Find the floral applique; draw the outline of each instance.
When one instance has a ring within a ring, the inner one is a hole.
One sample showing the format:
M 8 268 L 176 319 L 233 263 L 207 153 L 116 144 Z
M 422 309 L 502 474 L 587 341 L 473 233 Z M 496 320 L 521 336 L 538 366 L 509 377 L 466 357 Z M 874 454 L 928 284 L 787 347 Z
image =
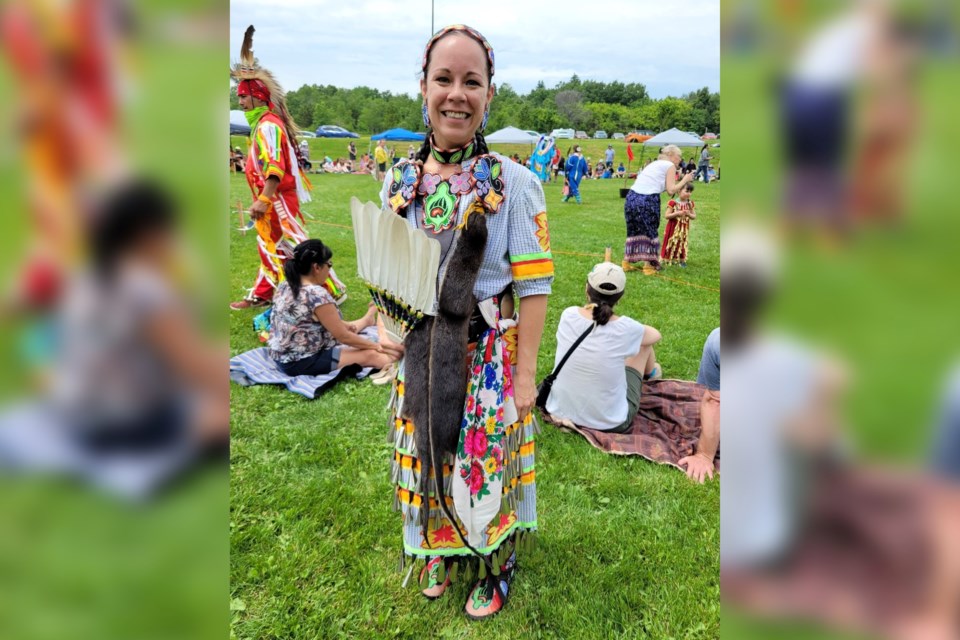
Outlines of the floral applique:
M 391 169 L 392 177 L 388 190 L 388 204 L 394 212 L 398 213 L 407 207 L 414 199 L 421 179 L 419 165 L 408 160 L 402 160 Z
M 488 213 L 497 213 L 504 198 L 504 185 L 501 178 L 502 168 L 502 162 L 493 155 L 484 155 L 477 158 L 472 170 L 477 196 L 483 203 Z
M 550 252 L 550 240 L 549 231 L 547 223 L 547 216 L 546 211 L 541 211 L 535 216 L 534 220 L 537 228 L 535 234 L 542 252 Z

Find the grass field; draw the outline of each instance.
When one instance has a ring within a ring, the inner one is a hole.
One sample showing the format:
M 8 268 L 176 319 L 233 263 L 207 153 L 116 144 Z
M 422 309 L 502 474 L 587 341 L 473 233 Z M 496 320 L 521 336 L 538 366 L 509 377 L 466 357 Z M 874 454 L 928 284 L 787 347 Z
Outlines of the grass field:
M 578 438 L 545 426 L 538 443 L 539 547 L 521 561 L 507 610 L 484 624 L 470 623 L 461 613 L 468 586 L 456 584 L 439 602 L 426 602 L 413 587 L 402 589 L 398 565 L 401 544 L 399 515 L 392 511 L 388 473 L 390 448 L 385 442 L 387 389 L 356 381 L 342 383 L 314 402 L 272 387 L 232 388 L 231 573 L 232 632 L 237 638 L 402 637 L 472 638 L 596 637 L 713 638 L 719 635 L 719 484 L 695 485 L 676 470 L 637 459 L 607 456 Z M 667 268 L 660 278 L 629 274 L 627 293 L 617 310 L 660 329 L 665 337 L 656 350 L 667 377 L 691 379 L 696 375 L 703 341 L 719 320 L 719 183 L 697 187 L 698 220 L 692 225 L 689 268 Z M 582 303 L 585 274 L 609 245 L 620 260 L 625 233 L 618 180 L 583 182 L 583 205 L 562 204 L 559 183 L 545 185 L 556 277 L 538 362 L 538 380 L 551 370 L 555 349 L 555 329 L 562 309 Z M 339 274 L 351 291 L 344 312 L 350 319 L 363 313 L 367 298 L 354 273 L 355 255 L 348 204 L 350 196 L 377 201 L 378 186 L 369 176 L 315 175 L 308 231 L 332 247 Z M 257 267 L 254 235 L 231 231 L 230 295 L 237 300 L 251 284 Z M 260 346 L 251 329 L 252 310 L 230 314 L 230 342 L 233 355 Z M 231 202 L 249 203 L 250 193 L 241 175 L 230 176 Z M 346 141 L 311 140 L 314 159 L 330 145 L 346 148 Z M 237 227 L 236 210 L 224 213 L 229 229 Z M 509 145 L 496 150 L 514 153 Z

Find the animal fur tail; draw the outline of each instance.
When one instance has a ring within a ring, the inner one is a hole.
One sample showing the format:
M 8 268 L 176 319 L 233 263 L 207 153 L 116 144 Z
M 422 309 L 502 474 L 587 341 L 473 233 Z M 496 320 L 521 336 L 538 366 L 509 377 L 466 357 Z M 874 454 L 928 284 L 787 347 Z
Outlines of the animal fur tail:
M 406 345 L 408 393 L 404 401 L 404 410 L 418 428 L 415 436 L 421 461 L 421 522 L 424 538 L 428 545 L 429 503 L 429 478 L 432 470 L 435 481 L 435 492 L 440 507 L 456 530 L 464 545 L 485 562 L 489 563 L 478 550 L 468 543 L 456 523 L 456 519 L 446 506 L 442 463 L 444 456 L 456 452 L 463 416 L 463 402 L 451 402 L 450 398 L 463 398 L 468 376 L 466 364 L 469 321 L 477 301 L 472 292 L 482 261 L 487 239 L 486 218 L 482 215 L 469 215 L 448 264 L 438 300 L 438 315 L 421 322 L 407 337 Z

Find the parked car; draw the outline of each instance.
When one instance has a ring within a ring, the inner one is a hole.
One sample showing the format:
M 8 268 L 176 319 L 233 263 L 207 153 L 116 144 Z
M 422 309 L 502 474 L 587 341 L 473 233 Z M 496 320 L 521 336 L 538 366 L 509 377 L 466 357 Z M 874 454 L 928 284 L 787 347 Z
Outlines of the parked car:
M 316 138 L 316 134 L 313 132 L 306 131 L 302 131 L 296 136 L 299 138 Z
M 625 138 L 625 134 L 621 132 L 616 132 L 610 137 L 613 139 L 618 140 L 622 140 Z
M 574 129 L 555 129 L 550 133 L 551 137 L 556 138 L 573 139 L 575 135 Z
M 589 137 L 586 133 L 585 131 L 581 131 L 579 130 L 575 132 L 574 137 L 576 139 L 589 139 Z
M 641 143 L 646 141 L 654 136 L 654 134 L 644 130 L 645 131 L 637 131 L 629 133 L 625 136 L 625 141 L 629 143 Z
M 595 132 L 594 139 L 607 139 L 607 136 L 608 137 L 606 132 L 601 130 L 599 130 Z
M 333 125 L 323 125 L 318 127 L 315 133 L 316 137 L 337 138 L 359 138 L 358 134 L 349 131 L 341 127 Z

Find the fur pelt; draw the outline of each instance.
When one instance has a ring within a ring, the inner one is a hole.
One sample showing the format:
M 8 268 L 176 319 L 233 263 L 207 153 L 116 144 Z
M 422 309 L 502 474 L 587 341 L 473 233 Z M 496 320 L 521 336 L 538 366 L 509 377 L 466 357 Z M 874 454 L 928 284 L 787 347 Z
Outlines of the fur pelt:
M 438 299 L 438 314 L 434 317 L 427 317 L 412 330 L 405 340 L 405 392 L 403 408 L 404 416 L 416 425 L 416 445 L 421 464 L 420 489 L 422 496 L 421 516 L 425 540 L 429 510 L 429 478 L 432 469 L 436 477 L 435 494 L 444 512 L 452 518 L 446 508 L 442 478 L 442 466 L 445 456 L 456 451 L 463 417 L 468 371 L 466 362 L 469 321 L 477 302 L 473 294 L 473 290 L 486 247 L 487 231 L 485 215 L 474 212 L 468 216 L 447 266 Z

